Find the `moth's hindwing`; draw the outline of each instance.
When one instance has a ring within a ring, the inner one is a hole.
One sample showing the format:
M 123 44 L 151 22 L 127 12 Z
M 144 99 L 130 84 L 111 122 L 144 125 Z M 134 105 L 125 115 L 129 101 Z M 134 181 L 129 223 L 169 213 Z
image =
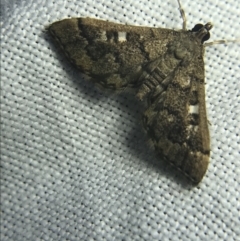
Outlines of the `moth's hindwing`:
M 203 63 L 204 48 L 198 34 L 184 30 L 176 31 L 168 29 L 143 27 L 124 25 L 87 18 L 72 18 L 53 23 L 48 29 L 61 46 L 68 57 L 83 73 L 87 74 L 97 83 L 105 88 L 117 90 L 130 87 L 136 89 L 138 99 L 146 103 L 147 108 L 143 116 L 144 126 L 157 151 L 172 164 L 176 166 L 196 183 L 200 182 L 206 172 L 209 160 L 210 145 L 205 103 L 204 62 Z

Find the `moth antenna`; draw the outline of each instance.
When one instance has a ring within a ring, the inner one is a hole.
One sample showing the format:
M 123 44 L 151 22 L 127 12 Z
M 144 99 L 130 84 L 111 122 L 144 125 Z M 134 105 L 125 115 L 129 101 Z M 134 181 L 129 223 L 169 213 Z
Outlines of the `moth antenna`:
M 240 43 L 240 39 L 236 39 L 234 40 L 217 40 L 207 43 L 204 44 L 204 46 L 211 46 L 216 44 L 220 44 L 233 43 Z
M 186 30 L 187 19 L 186 18 L 184 10 L 181 5 L 181 4 L 180 0 L 178 0 L 179 8 L 181 15 L 181 16 L 183 20 L 183 25 L 182 26 L 183 30 Z

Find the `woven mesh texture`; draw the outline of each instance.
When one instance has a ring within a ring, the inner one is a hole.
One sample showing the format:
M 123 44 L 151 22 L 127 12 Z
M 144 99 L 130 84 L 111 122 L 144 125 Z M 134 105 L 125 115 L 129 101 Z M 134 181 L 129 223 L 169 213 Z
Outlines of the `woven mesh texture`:
M 239 197 L 240 175 L 240 101 L 239 97 L 240 69 L 239 44 L 217 45 L 207 48 L 205 57 L 206 71 L 206 98 L 211 137 L 211 160 L 207 174 L 198 187 L 192 188 L 182 176 L 159 159 L 151 148 L 146 144 L 147 140 L 141 126 L 141 107 L 131 94 L 113 95 L 98 89 L 75 70 L 54 45 L 44 29 L 50 23 L 68 17 L 94 17 L 120 23 L 171 28 L 181 28 L 182 22 L 176 1 L 125 0 L 121 1 L 106 0 L 102 1 L 32 0 L 8 1 L 1 2 L 1 182 L 1 241 L 46 240 L 119 240 L 123 241 L 138 240 L 240 240 L 240 204 Z M 211 40 L 239 38 L 240 20 L 240 1 L 182 0 L 188 21 L 188 28 L 192 28 L 195 23 L 212 21 L 215 25 L 212 31 Z

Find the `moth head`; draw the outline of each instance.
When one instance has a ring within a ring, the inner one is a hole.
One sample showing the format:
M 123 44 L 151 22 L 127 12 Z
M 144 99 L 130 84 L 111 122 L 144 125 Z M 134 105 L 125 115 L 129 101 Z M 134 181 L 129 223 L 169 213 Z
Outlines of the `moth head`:
M 191 30 L 199 40 L 199 42 L 200 40 L 202 44 L 203 43 L 209 39 L 210 37 L 210 32 L 208 32 L 212 29 L 213 25 L 211 22 L 206 23 L 205 25 L 201 24 L 196 24 L 192 30 Z

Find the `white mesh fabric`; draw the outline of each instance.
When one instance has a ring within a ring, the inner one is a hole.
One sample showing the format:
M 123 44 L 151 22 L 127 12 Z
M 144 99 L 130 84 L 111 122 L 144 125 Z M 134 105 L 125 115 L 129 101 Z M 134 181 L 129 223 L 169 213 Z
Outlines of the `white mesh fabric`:
M 44 30 L 45 26 L 55 21 L 68 17 L 95 17 L 121 23 L 172 28 L 181 28 L 182 22 L 176 1 L 114 1 L 109 0 L 101 1 L 33 0 L 11 1 L 7 0 L 1 3 L 1 137 L 1 240 L 110 240 L 239 240 L 240 234 L 239 196 L 240 172 L 240 150 L 239 146 L 240 112 L 239 90 L 240 68 L 239 44 L 217 45 L 207 48 L 205 57 L 206 71 L 206 98 L 211 137 L 211 160 L 207 174 L 199 186 L 192 189 L 180 175 L 162 162 L 146 144 L 147 139 L 141 127 L 141 107 L 130 94 L 112 95 L 97 89 L 80 75 L 52 43 L 51 39 Z M 211 39 L 232 39 L 239 38 L 240 20 L 240 1 L 197 1 L 184 0 L 182 4 L 188 20 L 188 28 L 192 28 L 196 23 L 212 21 L 215 25 L 211 33 Z

